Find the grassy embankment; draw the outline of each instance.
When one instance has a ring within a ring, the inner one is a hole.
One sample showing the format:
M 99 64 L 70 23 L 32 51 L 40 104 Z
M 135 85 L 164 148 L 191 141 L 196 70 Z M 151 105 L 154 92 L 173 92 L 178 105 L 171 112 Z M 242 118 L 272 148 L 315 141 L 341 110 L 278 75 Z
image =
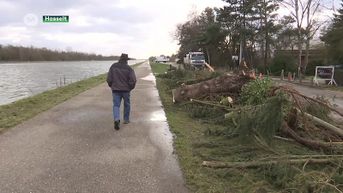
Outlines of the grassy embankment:
M 167 72 L 168 68 L 169 70 L 169 65 L 160 63 L 151 63 L 153 62 L 150 63 L 153 73 L 158 74 L 162 74 L 166 72 Z
M 255 168 L 241 168 L 213 169 L 200 166 L 204 160 L 229 161 L 255 161 L 270 156 L 276 156 L 267 149 L 256 146 L 242 144 L 239 138 L 224 134 L 235 126 L 230 125 L 209 123 L 200 118 L 196 118 L 192 113 L 192 106 L 187 109 L 186 105 L 176 105 L 172 103 L 171 85 L 175 84 L 176 80 L 172 81 L 165 78 L 156 77 L 157 86 L 167 117 L 172 133 L 175 133 L 174 145 L 187 185 L 191 192 L 203 193 L 216 192 L 221 193 L 226 192 L 235 193 L 244 192 L 248 193 L 255 192 L 311 192 L 311 187 L 316 185 L 316 180 L 320 180 L 327 177 L 328 181 L 332 183 L 331 179 L 337 183 L 342 182 L 342 170 L 335 171 L 336 167 L 314 165 L 314 166 L 282 164 L 274 165 L 268 165 Z M 272 150 L 283 155 L 292 155 L 319 154 L 298 144 L 276 140 L 271 143 Z M 163 64 L 151 64 L 153 72 L 163 74 L 169 67 Z M 333 188 L 323 186 L 323 192 L 335 192 Z M 212 116 L 208 114 L 204 116 Z
M 10 104 L 0 106 L 0 132 L 19 124 L 26 120 L 27 120 L 42 112 L 47 110 L 83 92 L 100 84 L 105 82 L 106 78 L 106 74 L 102 74 L 97 76 L 77 82 L 70 84 L 66 86 L 43 92 L 34 96 L 19 100 Z M 143 63 L 139 63 L 132 66 L 133 68 Z

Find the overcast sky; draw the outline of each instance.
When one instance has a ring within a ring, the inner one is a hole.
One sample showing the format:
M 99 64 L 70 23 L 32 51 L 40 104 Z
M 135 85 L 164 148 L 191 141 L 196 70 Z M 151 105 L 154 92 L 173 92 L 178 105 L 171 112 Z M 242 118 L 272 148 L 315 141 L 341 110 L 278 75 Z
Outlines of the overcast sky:
M 122 52 L 127 52 L 130 56 L 138 58 L 147 58 L 155 55 L 176 53 L 178 48 L 177 43 L 173 38 L 173 34 L 177 24 L 186 21 L 190 12 L 197 10 L 200 12 L 206 7 L 223 6 L 222 0 L 100 0 L 0 0 L 0 44 L 8 44 L 40 47 L 44 47 L 63 50 L 70 49 L 77 51 L 107 55 L 118 55 Z M 42 23 L 42 15 L 69 15 L 70 23 Z
M 173 37 L 177 24 L 184 22 L 188 19 L 189 13 L 196 11 L 200 13 L 205 7 L 222 7 L 225 3 L 221 0 L 100 0 L 0 0 L 0 44 L 6 44 L 41 47 L 45 47 L 53 49 L 79 51 L 107 55 L 118 55 L 123 52 L 128 53 L 131 57 L 142 58 L 164 54 L 169 55 L 177 52 L 178 46 Z M 70 23 L 42 23 L 42 15 L 69 15 Z

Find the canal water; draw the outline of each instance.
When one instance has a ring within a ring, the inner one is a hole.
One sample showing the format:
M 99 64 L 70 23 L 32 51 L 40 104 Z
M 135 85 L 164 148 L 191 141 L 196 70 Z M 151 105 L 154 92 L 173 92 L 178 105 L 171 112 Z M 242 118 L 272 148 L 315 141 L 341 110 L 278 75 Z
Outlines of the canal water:
M 116 61 L 73 61 L 71 62 L 22 62 L 0 63 L 0 105 L 8 104 L 17 100 L 31 96 L 67 84 L 108 72 L 109 67 Z M 143 60 L 133 60 L 128 62 L 131 65 L 145 61 Z

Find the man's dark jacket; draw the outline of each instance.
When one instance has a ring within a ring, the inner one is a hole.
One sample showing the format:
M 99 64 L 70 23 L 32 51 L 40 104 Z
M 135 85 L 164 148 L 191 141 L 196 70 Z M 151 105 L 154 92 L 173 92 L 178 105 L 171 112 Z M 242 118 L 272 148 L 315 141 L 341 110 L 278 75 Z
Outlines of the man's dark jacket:
M 109 87 L 111 87 L 112 91 L 130 91 L 135 88 L 136 82 L 136 78 L 134 70 L 126 63 L 128 62 L 119 62 L 112 64 L 112 65 L 109 70 L 107 77 L 107 82 Z

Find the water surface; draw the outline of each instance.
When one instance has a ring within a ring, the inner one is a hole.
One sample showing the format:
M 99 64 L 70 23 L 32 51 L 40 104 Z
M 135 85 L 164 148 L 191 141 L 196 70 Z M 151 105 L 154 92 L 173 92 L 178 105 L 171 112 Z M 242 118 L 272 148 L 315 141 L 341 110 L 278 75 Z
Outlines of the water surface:
M 53 89 L 62 85 L 81 80 L 107 72 L 109 68 L 114 61 L 74 61 L 70 62 L 22 62 L 0 63 L 0 105 L 7 104 L 23 98 L 37 94 L 47 90 Z M 144 61 L 145 60 L 133 60 L 128 63 L 131 65 Z

